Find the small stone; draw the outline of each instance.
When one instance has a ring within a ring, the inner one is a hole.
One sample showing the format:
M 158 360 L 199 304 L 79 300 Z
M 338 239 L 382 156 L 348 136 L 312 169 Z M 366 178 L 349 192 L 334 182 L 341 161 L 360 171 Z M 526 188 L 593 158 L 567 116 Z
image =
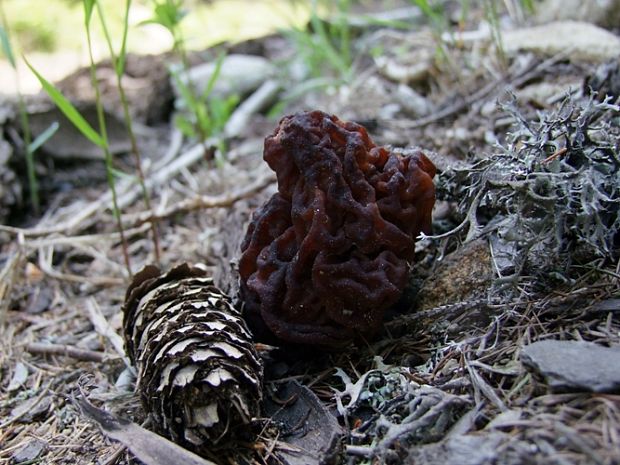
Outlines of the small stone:
M 419 117 L 427 115 L 433 110 L 431 102 L 426 98 L 407 85 L 405 84 L 399 84 L 397 88 L 396 93 L 399 101 L 405 110 L 415 116 Z
M 224 58 L 219 71 L 219 75 L 212 90 L 212 95 L 222 98 L 233 94 L 244 95 L 256 89 L 275 73 L 275 67 L 266 59 L 260 56 L 232 54 Z M 209 62 L 190 68 L 185 75 L 181 75 L 182 80 L 186 85 L 188 81 L 192 82 L 198 95 L 202 94 L 216 69 L 216 62 Z M 177 96 L 181 97 L 176 85 L 174 85 Z
M 589 23 L 574 21 L 561 21 L 538 26 L 503 32 L 504 51 L 510 55 L 525 51 L 547 56 L 551 56 L 561 53 L 566 53 L 567 58 L 574 60 L 580 60 L 594 62 L 602 62 L 616 58 L 620 55 L 620 38 L 613 33 Z
M 33 439 L 28 442 L 13 453 L 12 457 L 13 463 L 29 463 L 35 461 L 47 447 L 47 443 L 39 439 Z
M 401 106 L 395 103 L 391 103 L 386 105 L 383 105 L 379 111 L 379 117 L 383 120 L 390 120 L 395 119 L 397 115 L 401 110 Z
M 611 28 L 620 26 L 620 0 L 544 0 L 536 7 L 537 20 L 542 23 L 560 20 L 577 20 L 596 24 L 600 26 Z
M 517 97 L 518 101 L 526 101 L 534 104 L 541 108 L 549 107 L 552 102 L 559 96 L 564 96 L 577 90 L 582 86 L 581 80 L 573 79 L 566 82 L 542 82 L 534 83 L 516 91 L 515 94 Z
M 467 243 L 459 250 L 447 256 L 438 264 L 434 273 L 425 282 L 419 293 L 420 297 L 419 310 L 425 310 L 455 303 L 474 300 L 486 295 L 487 290 L 495 277 L 493 267 L 491 255 L 487 241 L 478 239 Z
M 28 369 L 25 364 L 21 362 L 17 362 L 14 369 L 13 375 L 7 389 L 8 392 L 11 392 L 21 388 L 26 382 L 29 374 Z
M 17 419 L 22 423 L 28 423 L 42 416 L 48 412 L 52 406 L 52 399 L 50 395 L 42 398 L 34 397 L 26 400 L 12 409 L 10 417 L 13 419 Z
M 521 361 L 528 368 L 542 375 L 552 390 L 565 392 L 579 391 L 615 393 L 620 393 L 620 346 L 606 347 L 594 343 L 582 341 L 571 341 L 543 340 L 523 347 L 521 354 Z
M 33 138 L 38 137 L 49 129 L 51 125 L 57 122 L 59 127 L 52 137 L 43 144 L 44 151 L 52 157 L 61 160 L 102 160 L 104 156 L 100 147 L 96 146 L 78 130 L 62 112 L 53 105 L 44 109 L 43 108 L 31 112 L 28 117 Z M 110 153 L 114 155 L 128 152 L 132 149 L 124 121 L 106 110 L 105 117 L 107 135 Z M 87 122 L 96 127 L 98 115 L 95 103 L 88 102 L 84 103 L 75 102 L 77 109 Z
M 453 436 L 449 435 L 444 439 L 435 443 L 411 448 L 408 455 L 402 462 L 406 465 L 424 464 L 429 465 L 481 465 L 491 463 L 514 464 L 516 460 L 509 460 L 501 446 L 509 442 L 516 443 L 515 438 L 507 434 L 496 432 L 492 432 L 482 436 L 470 435 L 459 435 Z

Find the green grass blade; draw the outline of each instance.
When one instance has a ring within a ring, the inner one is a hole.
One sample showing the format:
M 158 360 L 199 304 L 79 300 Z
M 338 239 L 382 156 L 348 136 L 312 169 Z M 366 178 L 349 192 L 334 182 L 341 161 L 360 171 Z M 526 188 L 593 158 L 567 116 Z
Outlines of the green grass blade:
M 113 176 L 117 179 L 123 179 L 128 180 L 131 182 L 135 182 L 137 181 L 137 177 L 135 175 L 128 173 L 113 167 L 110 168 L 110 169 Z
M 194 113 L 197 120 L 198 128 L 201 134 L 207 137 L 212 134 L 214 128 L 214 124 L 211 117 L 210 111 L 205 102 L 199 102 Z
M 410 0 L 410 3 L 418 7 L 427 18 L 432 22 L 434 27 L 442 32 L 447 28 L 445 14 L 441 5 L 435 7 L 428 2 L 428 0 Z
M 343 74 L 348 71 L 348 67 L 338 52 L 334 47 L 320 17 L 314 12 L 312 12 L 310 19 L 311 24 L 320 42 L 319 46 L 321 47 L 326 59 L 330 62 L 332 66 Z
M 174 117 L 174 121 L 175 127 L 181 131 L 186 137 L 192 138 L 197 137 L 197 134 L 192 123 L 184 116 L 180 114 L 176 114 Z
M 434 21 L 438 21 L 437 13 L 435 11 L 431 6 L 427 0 L 412 0 L 411 3 L 417 6 L 421 10 L 424 15 Z
M 71 103 L 54 85 L 49 82 L 24 58 L 27 65 L 37 78 L 45 91 L 55 104 L 79 131 L 89 140 L 96 145 L 103 148 L 105 145 L 105 141 L 82 116 L 76 108 Z
M 89 27 L 91 18 L 92 18 L 92 13 L 94 5 L 97 0 L 83 0 L 84 9 L 85 17 L 85 24 L 87 28 Z
M 192 90 L 193 83 L 190 80 L 188 76 L 187 78 L 188 82 L 186 84 L 177 70 L 171 72 L 173 79 L 177 86 L 182 98 L 182 100 L 187 107 L 192 113 L 196 113 L 198 110 L 198 102 Z
M 340 40 L 340 53 L 345 64 L 349 67 L 351 64 L 351 44 L 350 29 L 348 19 L 350 8 L 350 0 L 340 0 L 337 2 L 338 10 L 337 30 Z
M 126 61 L 127 45 L 127 40 L 129 25 L 129 15 L 131 4 L 131 0 L 126 0 L 126 4 L 125 13 L 123 21 L 123 32 L 121 46 L 118 58 L 116 64 L 116 73 L 120 76 L 124 74 L 125 65 Z
M 3 52 L 9 61 L 11 65 L 15 70 L 16 64 L 14 56 L 9 38 L 7 33 L 4 28 L 0 25 L 0 40 L 2 47 Z
M 527 13 L 532 14 L 535 12 L 535 6 L 533 0 L 521 0 L 521 3 L 523 7 Z
M 212 74 L 202 95 L 202 99 L 205 99 L 209 97 L 219 77 L 224 59 L 227 53 L 223 52 L 219 54 L 216 62 L 214 70 Z
M 32 154 L 37 150 L 55 134 L 59 128 L 59 122 L 54 121 L 47 129 L 38 136 L 35 139 L 29 146 L 29 150 Z

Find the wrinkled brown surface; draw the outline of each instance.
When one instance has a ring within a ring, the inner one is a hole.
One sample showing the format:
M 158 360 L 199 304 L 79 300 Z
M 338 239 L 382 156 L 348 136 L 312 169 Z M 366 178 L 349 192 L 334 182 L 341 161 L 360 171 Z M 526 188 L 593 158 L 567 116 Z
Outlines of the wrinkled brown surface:
M 385 310 L 397 301 L 406 283 L 409 262 L 413 259 L 415 238 L 421 231 L 429 232 L 434 201 L 434 165 L 420 152 L 410 156 L 396 154 L 374 144 L 364 128 L 318 111 L 300 113 L 283 118 L 273 134 L 265 139 L 264 159 L 277 174 L 278 192 L 254 214 L 243 243 L 240 264 L 241 288 L 245 301 L 246 317 L 259 337 L 267 335 L 288 342 L 334 346 L 350 341 L 357 335 L 370 335 L 380 327 Z

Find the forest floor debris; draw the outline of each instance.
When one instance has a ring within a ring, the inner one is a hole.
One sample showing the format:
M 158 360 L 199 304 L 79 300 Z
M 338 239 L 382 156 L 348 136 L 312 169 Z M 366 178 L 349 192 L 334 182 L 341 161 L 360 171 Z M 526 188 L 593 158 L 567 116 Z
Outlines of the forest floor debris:
M 465 218 L 482 222 L 465 224 L 457 205 L 463 198 L 445 184 L 443 211 L 435 220 L 435 238 L 420 242 L 409 288 L 375 340 L 318 357 L 293 350 L 265 349 L 267 387 L 275 393 L 293 379 L 310 389 L 326 408 L 315 415 L 336 414 L 344 431 L 339 461 L 350 464 L 378 463 L 483 463 L 620 464 L 620 392 L 594 393 L 581 386 L 574 392 L 557 393 L 550 382 L 527 368 L 523 358 L 538 340 L 564 344 L 596 344 L 601 349 L 616 350 L 620 343 L 620 263 L 602 259 L 575 264 L 582 269 L 569 277 L 562 268 L 540 287 L 528 281 L 504 280 L 511 293 L 495 288 L 498 269 L 507 270 L 497 256 L 497 243 L 490 239 L 495 211 L 477 212 Z M 122 262 L 120 245 L 99 165 L 41 165 L 48 178 L 65 171 L 70 182 L 50 187 L 47 208 L 42 218 L 9 214 L 10 208 L 0 210 L 7 220 L 0 227 L 0 464 L 33 461 L 52 464 L 98 463 L 108 465 L 134 463 L 130 452 L 104 437 L 98 428 L 82 416 L 73 399 L 83 391 L 93 403 L 140 424 L 145 420 L 137 397 L 127 388 L 125 362 L 118 349 L 121 327 L 120 308 L 128 282 Z M 423 147 L 439 168 L 439 182 L 450 181 L 443 175 L 486 160 L 513 136 L 517 113 L 526 125 L 538 121 L 538 112 L 552 113 L 568 99 L 581 102 L 588 100 L 586 84 L 597 76 L 597 66 L 565 52 L 546 58 L 519 51 L 503 72 L 494 57 L 473 46 L 452 50 L 455 68 L 430 60 L 421 82 L 393 82 L 376 60 L 366 60 L 358 78 L 338 88 L 306 93 L 301 100 L 286 101 L 285 113 L 312 106 L 366 125 L 376 142 Z M 139 140 L 149 153 L 147 179 L 153 194 L 154 211 L 144 211 L 138 201 L 139 191 L 129 180 L 119 185 L 134 271 L 153 260 L 154 254 L 145 223 L 156 217 L 161 235 L 161 268 L 168 269 L 182 261 L 204 263 L 224 289 L 236 292 L 235 262 L 250 213 L 274 192 L 274 176 L 261 160 L 261 142 L 278 122 L 256 113 L 243 133 L 229 141 L 227 156 L 217 164 L 202 145 L 187 145 L 167 126 L 148 127 Z M 251 448 L 255 463 L 275 463 L 279 450 L 294 457 L 294 448 L 267 425 Z M 616 141 L 615 158 L 618 163 L 618 100 L 612 62 L 598 89 L 611 93 L 608 137 Z M 458 290 L 417 297 L 418 290 L 437 285 L 441 276 L 460 276 Z M 424 111 L 414 117 L 403 86 L 425 97 Z M 261 49 L 268 60 L 282 53 L 282 37 L 270 37 Z M 545 165 L 566 155 L 565 147 L 553 146 L 541 161 Z M 554 87 L 542 97 L 526 91 L 541 85 Z M 497 105 L 497 101 L 516 105 L 512 113 Z M 466 242 L 468 229 L 479 242 Z M 476 262 L 465 272 L 468 257 Z M 523 96 L 513 101 L 508 92 Z M 614 237 L 605 244 L 613 249 Z M 4 135 L 13 144 L 8 128 Z

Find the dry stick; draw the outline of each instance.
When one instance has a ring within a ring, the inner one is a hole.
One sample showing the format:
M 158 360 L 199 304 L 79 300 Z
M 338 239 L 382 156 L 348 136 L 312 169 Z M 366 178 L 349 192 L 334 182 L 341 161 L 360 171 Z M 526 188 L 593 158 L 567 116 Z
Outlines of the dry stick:
M 468 359 L 466 359 L 466 366 L 470 375 L 471 380 L 474 388 L 478 390 L 489 400 L 502 412 L 506 412 L 508 408 L 505 404 L 499 397 L 492 387 L 481 377 L 475 369 L 470 363 Z
M 78 283 L 87 283 L 95 285 L 107 285 L 114 286 L 124 284 L 125 280 L 121 278 L 108 277 L 104 276 L 95 276 L 87 277 L 71 274 L 63 273 L 55 270 L 52 265 L 53 252 L 53 248 L 49 246 L 47 254 L 43 248 L 39 248 L 39 267 L 46 275 L 59 280 Z
M 110 232 L 108 233 L 103 233 L 68 236 L 52 235 L 39 239 L 34 239 L 24 243 L 24 246 L 34 249 L 42 247 L 68 246 L 85 247 L 89 245 L 99 245 L 103 242 L 114 242 L 119 240 L 120 236 L 118 232 Z M 125 233 L 126 237 L 130 238 L 136 235 L 143 234 L 148 229 L 148 225 L 142 225 L 136 228 L 125 229 Z M 8 232 L 21 233 L 23 229 L 7 227 L 0 225 L 0 231 L 4 230 Z
M 129 277 L 131 277 L 132 273 L 126 238 L 124 236 L 123 228 L 121 220 L 121 216 L 117 201 L 115 182 L 112 172 L 112 155 L 110 151 L 103 108 L 101 101 L 101 95 L 98 80 L 97 80 L 95 63 L 93 54 L 90 27 L 86 23 L 86 30 L 88 49 L 90 61 L 90 72 L 91 80 L 95 93 L 97 115 L 100 133 L 104 141 L 103 150 L 106 162 L 106 171 L 108 183 L 111 191 L 113 205 L 114 215 L 121 238 L 123 256 Z
M 103 261 L 115 266 L 121 266 L 101 253 L 88 247 L 88 244 L 99 244 L 103 241 L 117 241 L 121 235 L 117 232 L 77 236 L 53 236 L 27 242 L 23 241 L 23 229 L 0 225 L 0 230 L 19 235 L 20 249 L 7 262 L 5 266 L 0 272 L 0 323 L 1 325 L 5 308 L 9 303 L 8 299 L 3 298 L 12 286 L 18 263 L 23 259 L 24 253 L 28 253 L 32 250 L 39 250 L 39 266 L 45 274 L 56 279 L 72 282 L 85 283 L 100 285 L 116 285 L 124 283 L 124 279 L 104 276 L 88 277 L 62 273 L 55 270 L 51 265 L 54 247 L 61 246 L 67 246 L 82 250 Z M 142 226 L 125 230 L 126 237 L 131 237 L 138 234 L 143 234 L 148 228 L 147 224 Z M 48 249 L 48 254 L 44 253 L 44 249 Z
M 95 299 L 91 297 L 87 301 L 87 314 L 96 332 L 107 339 L 112 345 L 117 353 L 125 362 L 127 366 L 132 366 L 125 351 L 123 339 L 114 329 L 102 313 Z
M 144 200 L 144 203 L 147 210 L 151 210 L 150 196 L 145 184 L 145 180 L 142 168 L 141 156 L 137 144 L 136 138 L 133 129 L 132 119 L 129 113 L 128 101 L 121 80 L 121 74 L 118 70 L 118 58 L 114 52 L 102 9 L 100 4 L 96 3 L 100 20 L 109 47 L 109 51 L 115 70 L 116 81 L 128 134 L 130 140 L 131 150 L 134 156 L 138 178 Z M 153 238 L 154 250 L 156 262 L 160 263 L 160 252 L 159 239 L 156 220 L 150 221 Z M 130 5 L 130 1 L 127 1 L 125 15 L 128 15 Z
M 24 258 L 23 250 L 20 243 L 19 249 L 8 259 L 0 272 L 0 328 L 2 327 L 7 313 L 10 302 L 10 293 L 15 283 L 17 274 L 21 268 L 21 265 Z
M 112 201 L 111 191 L 107 191 L 96 200 L 80 209 L 79 213 L 73 216 L 68 220 L 54 226 L 32 229 L 20 229 L 0 226 L 0 229 L 14 233 L 18 232 L 27 237 L 45 236 L 56 233 L 70 235 L 89 228 L 97 222 L 96 213 L 110 208 Z M 203 145 L 196 145 L 180 156 L 175 158 L 171 163 L 169 158 L 165 156 L 165 163 L 159 163 L 154 170 L 158 170 L 145 182 L 148 189 L 161 184 L 173 177 L 184 168 L 191 166 L 203 158 Z M 122 209 L 132 203 L 140 194 L 140 188 L 128 182 L 123 186 L 119 188 L 118 207 Z
M 127 449 L 124 445 L 120 445 L 108 458 L 101 462 L 101 465 L 114 465 L 119 463 L 119 460 L 121 456 Z
M 592 462 L 599 465 L 603 465 L 609 462 L 599 455 L 585 439 L 580 436 L 578 432 L 561 422 L 557 422 L 552 426 L 556 429 L 576 448 L 589 458 Z
M 271 173 L 256 180 L 247 186 L 230 193 L 218 196 L 210 196 L 204 195 L 195 197 L 181 201 L 165 209 L 155 212 L 146 211 L 136 214 L 123 215 L 123 221 L 136 226 L 155 219 L 161 219 L 169 217 L 179 213 L 183 213 L 208 208 L 223 207 L 227 207 L 232 205 L 238 201 L 251 196 L 267 187 L 275 181 L 275 175 Z
M 26 351 L 32 354 L 47 355 L 60 355 L 70 357 L 82 361 L 87 361 L 101 363 L 109 356 L 104 353 L 85 349 L 81 349 L 68 345 L 41 343 L 30 343 L 25 346 Z
M 514 87 L 517 87 L 568 56 L 570 51 L 564 51 L 534 66 L 527 66 L 524 70 L 520 70 L 512 80 L 507 76 L 491 82 L 479 90 L 452 105 L 445 107 L 437 112 L 428 116 L 411 121 L 406 121 L 399 124 L 397 122 L 393 124 L 401 129 L 413 129 L 423 127 L 436 122 L 460 112 L 479 100 L 486 97 L 499 87 L 508 84 Z
M 32 402 L 31 400 L 30 409 L 22 409 L 18 414 L 13 416 L 0 424 L 0 431 L 2 431 L 10 425 L 23 417 L 31 411 L 31 409 L 38 405 L 45 397 L 49 395 L 49 381 L 47 386 L 41 389 L 41 391 Z
M 268 186 L 275 181 L 275 176 L 271 173 L 258 179 L 243 189 L 219 196 L 201 196 L 183 201 L 159 213 L 145 212 L 137 214 L 126 214 L 122 216 L 123 221 L 130 224 L 139 225 L 154 219 L 162 219 L 179 212 L 185 212 L 204 208 L 227 207 L 242 199 L 246 198 Z M 21 234 L 25 237 L 36 237 L 57 234 L 69 235 L 88 228 L 98 222 L 95 213 L 110 207 L 111 193 L 108 191 L 99 198 L 81 209 L 79 215 L 74 215 L 71 219 L 52 227 L 32 229 L 23 229 L 0 225 L 0 230 L 15 234 Z M 172 178 L 182 170 L 202 159 L 204 151 L 203 144 L 198 144 L 177 158 L 166 156 L 156 168 L 156 172 L 146 180 L 147 190 L 159 185 Z M 118 196 L 118 207 L 121 209 L 131 204 L 140 194 L 139 186 L 132 186 L 128 183 L 118 190 L 125 191 Z

